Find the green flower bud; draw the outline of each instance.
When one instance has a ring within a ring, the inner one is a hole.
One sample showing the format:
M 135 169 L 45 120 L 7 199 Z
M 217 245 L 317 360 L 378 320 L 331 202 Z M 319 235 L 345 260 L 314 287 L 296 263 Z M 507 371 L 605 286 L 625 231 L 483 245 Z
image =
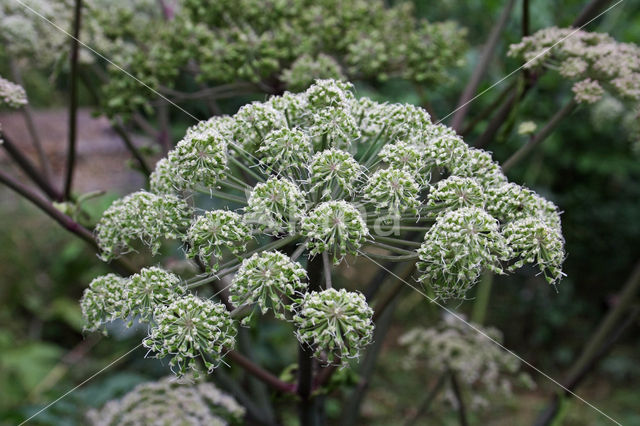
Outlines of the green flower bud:
M 296 327 L 296 336 L 301 343 L 313 349 L 314 355 L 320 359 L 325 352 L 328 364 L 339 363 L 345 364 L 349 358 L 357 358 L 361 350 L 371 342 L 374 326 L 372 321 L 373 311 L 368 305 L 364 296 L 360 293 L 344 290 L 328 289 L 321 292 L 306 293 L 294 317 L 294 323 Z

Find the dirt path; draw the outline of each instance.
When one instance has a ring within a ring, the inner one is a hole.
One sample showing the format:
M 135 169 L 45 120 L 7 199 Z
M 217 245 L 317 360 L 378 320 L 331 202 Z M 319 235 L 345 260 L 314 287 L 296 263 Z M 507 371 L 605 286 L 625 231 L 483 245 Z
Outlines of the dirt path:
M 77 166 L 74 177 L 74 192 L 81 193 L 98 190 L 106 190 L 123 194 L 134 191 L 144 186 L 144 180 L 141 174 L 127 166 L 127 162 L 131 157 L 120 138 L 111 128 L 106 117 L 92 117 L 89 109 L 80 109 L 78 118 Z M 35 119 L 38 132 L 42 140 L 44 150 L 52 165 L 55 187 L 62 188 L 66 160 L 68 119 L 66 110 L 35 110 Z M 22 114 L 16 112 L 0 113 L 0 121 L 3 130 L 11 139 L 34 163 L 39 164 Z M 22 180 L 26 179 L 14 166 L 4 150 L 0 149 L 0 167 Z M 149 144 L 148 140 L 142 137 L 134 137 L 134 144 L 141 145 Z

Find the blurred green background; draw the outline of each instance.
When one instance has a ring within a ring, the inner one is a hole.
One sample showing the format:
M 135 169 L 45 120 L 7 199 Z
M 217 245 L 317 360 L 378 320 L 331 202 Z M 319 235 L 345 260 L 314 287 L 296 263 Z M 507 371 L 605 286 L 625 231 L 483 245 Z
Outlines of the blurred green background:
M 557 288 L 549 287 L 527 270 L 494 283 L 486 323 L 504 331 L 505 345 L 553 377 L 562 379 L 586 340 L 609 307 L 640 256 L 640 161 L 628 140 L 620 116 L 605 120 L 592 108 L 580 108 L 561 124 L 539 151 L 508 174 L 511 180 L 534 189 L 560 206 L 568 256 L 565 265 L 566 277 Z M 85 244 L 57 226 L 35 208 L 4 188 L 0 189 L 0 423 L 13 424 L 47 404 L 137 345 L 144 329 L 115 328 L 110 339 L 83 335 L 78 300 L 91 278 L 110 271 Z M 363 424 L 398 424 L 422 400 L 429 377 L 402 368 L 403 351 L 394 339 L 414 325 L 427 326 L 438 318 L 438 309 L 415 293 L 405 291 L 363 407 Z M 578 390 L 579 394 L 624 424 L 640 424 L 640 336 L 637 318 L 608 356 Z M 429 89 L 427 96 L 437 118 L 447 115 L 454 107 L 478 57 L 480 49 L 505 2 L 496 0 L 446 1 L 415 1 L 417 13 L 432 21 L 455 20 L 468 29 L 469 49 L 465 66 L 454 71 L 449 85 Z M 168 368 L 160 362 L 143 358 L 144 351 L 139 349 L 37 417 L 32 424 L 82 425 L 84 411 L 123 394 L 137 384 L 167 374 Z M 554 73 L 547 73 L 520 105 L 513 123 L 501 132 L 490 148 L 498 161 L 503 161 L 526 140 L 515 131 L 519 123 L 530 120 L 541 126 L 572 95 L 569 87 Z M 530 424 L 557 388 L 542 376 L 529 371 L 539 387 L 531 391 L 518 390 L 512 401 L 494 401 L 490 409 L 471 415 L 472 424 Z M 627 0 L 586 28 L 609 33 L 620 41 L 640 43 L 640 1 Z M 25 76 L 30 102 L 37 109 L 64 108 L 66 93 L 64 72 L 52 81 L 46 70 L 32 69 Z M 258 359 L 275 371 L 295 361 L 294 352 L 282 358 L 291 344 L 290 331 L 268 324 L 261 336 L 254 336 Z M 570 25 L 586 1 L 531 0 L 531 32 L 545 27 Z M 505 55 L 509 44 L 520 40 L 521 2 L 517 3 L 480 90 L 487 88 L 519 65 Z M 381 85 L 357 84 L 358 94 L 391 101 L 416 103 L 420 100 L 410 84 L 393 79 Z M 575 399 L 564 408 L 562 425 L 605 425 L 605 419 Z M 136 188 L 131 184 L 111 189 L 108 194 L 86 204 L 94 222 L 114 198 Z M 472 102 L 469 118 L 488 107 L 509 80 Z M 191 123 L 178 111 L 171 111 L 172 133 L 178 138 Z M 455 413 L 442 406 L 433 413 L 434 424 L 457 424 Z M 225 112 L 233 113 L 247 98 L 224 103 Z M 337 415 L 339 394 L 328 406 L 330 418 Z M 0 45 L 0 73 L 6 74 L 6 57 Z M 471 143 L 487 123 L 482 123 L 465 139 Z M 92 106 L 89 94 L 81 92 L 83 105 Z M 470 314 L 471 303 L 453 306 Z

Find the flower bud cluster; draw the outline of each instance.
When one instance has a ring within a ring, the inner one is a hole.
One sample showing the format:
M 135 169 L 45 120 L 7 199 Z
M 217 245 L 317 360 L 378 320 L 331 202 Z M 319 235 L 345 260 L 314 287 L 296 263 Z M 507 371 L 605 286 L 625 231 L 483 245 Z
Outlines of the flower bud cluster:
M 311 348 L 320 360 L 326 352 L 326 362 L 331 364 L 338 363 L 346 363 L 348 359 L 358 357 L 360 350 L 371 342 L 374 327 L 372 321 L 373 311 L 368 305 L 363 295 L 356 292 L 350 292 L 344 289 L 337 290 L 332 288 L 319 292 L 312 292 L 305 295 L 293 319 L 297 329 L 296 334 L 299 341 Z
M 249 196 L 245 213 L 248 222 L 254 224 L 262 229 L 281 230 L 294 229 L 297 221 L 301 218 L 304 213 L 306 205 L 304 194 L 300 190 L 295 183 L 285 178 L 270 178 L 267 182 L 257 184 Z
M 285 313 L 290 312 L 292 307 L 292 302 L 296 301 L 308 285 L 302 281 L 306 278 L 306 270 L 298 263 L 291 260 L 285 255 L 277 251 L 258 253 L 243 261 L 238 272 L 234 278 L 230 290 L 230 302 L 237 308 L 245 305 L 256 304 L 262 313 L 266 313 L 271 307 L 277 319 L 286 319 Z M 244 324 L 248 323 L 250 317 L 245 317 Z
M 194 189 L 198 184 L 208 188 L 215 187 L 217 182 L 224 177 L 227 164 L 227 158 L 226 154 L 227 142 L 223 134 L 212 129 L 208 129 L 200 133 L 192 132 L 177 144 L 176 148 L 169 153 L 168 160 L 174 167 L 173 169 L 175 173 L 171 178 L 178 188 Z
M 197 382 L 194 377 L 188 376 L 177 379 L 171 376 L 152 382 L 142 383 L 120 398 L 109 401 L 99 409 L 90 410 L 87 414 L 87 420 L 91 426 L 146 425 L 157 424 L 159 419 L 165 424 L 191 426 L 209 425 L 218 426 L 241 424 L 246 410 L 231 396 L 216 387 L 212 382 Z
M 202 361 L 207 371 L 210 372 L 218 366 L 227 350 L 234 347 L 235 341 L 236 327 L 224 305 L 192 295 L 188 295 L 181 298 L 176 298 L 170 303 L 157 309 L 154 316 L 154 323 L 149 332 L 149 336 L 143 340 L 143 345 L 154 353 L 154 357 L 158 358 L 171 357 L 169 364 L 174 372 L 181 376 L 190 370 L 198 371 L 197 358 Z
M 420 280 L 429 282 L 437 297 L 444 299 L 451 298 L 464 298 L 465 293 L 473 286 L 481 274 L 483 270 L 487 269 L 499 274 L 503 273 L 501 262 L 510 259 L 511 252 L 504 236 L 500 233 L 498 221 L 482 209 L 475 207 L 466 207 L 445 213 L 437 218 L 433 227 L 426 233 L 424 241 L 418 252 L 420 261 L 418 265 L 423 274 Z
M 125 319 L 134 316 L 145 322 L 151 320 L 156 308 L 172 301 L 185 293 L 179 277 L 158 267 L 145 268 L 128 278 L 123 278 L 113 274 L 108 274 L 94 279 L 84 293 L 80 303 L 87 330 L 92 331 L 100 329 L 107 323 L 119 319 Z
M 367 184 L 363 189 L 365 199 L 375 205 L 376 212 L 384 212 L 391 216 L 400 216 L 405 213 L 416 215 L 417 209 L 421 203 L 418 198 L 420 187 L 415 181 L 410 171 L 403 169 L 386 168 L 378 170 L 370 176 Z
M 108 261 L 134 249 L 134 241 L 140 241 L 149 246 L 154 254 L 159 250 L 161 238 L 173 239 L 181 236 L 184 230 L 188 227 L 190 218 L 190 209 L 184 201 L 173 195 L 165 195 L 161 196 L 143 191 L 139 191 L 116 201 L 106 210 L 96 228 L 96 238 L 101 251 L 102 260 Z
M 235 255 L 239 255 L 246 250 L 246 245 L 251 239 L 251 230 L 244 222 L 243 217 L 237 213 L 225 210 L 214 210 L 206 212 L 195 220 L 187 232 L 187 240 L 189 247 L 188 256 L 193 258 L 198 257 L 206 267 L 214 271 L 218 270 L 220 260 L 223 256 L 225 248 Z
M 346 254 L 357 254 L 358 249 L 362 246 L 366 237 L 369 236 L 369 230 L 360 212 L 350 203 L 342 201 L 330 201 L 321 203 L 306 216 L 302 219 L 302 235 L 309 239 L 308 247 L 312 255 L 327 251 L 332 256 L 334 263 L 339 263 Z

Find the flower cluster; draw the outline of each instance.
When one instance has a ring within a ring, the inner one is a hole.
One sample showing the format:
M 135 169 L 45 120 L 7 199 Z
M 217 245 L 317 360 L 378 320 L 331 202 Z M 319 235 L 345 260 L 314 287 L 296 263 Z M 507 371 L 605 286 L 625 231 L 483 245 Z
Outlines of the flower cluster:
M 179 277 L 158 267 L 142 268 L 142 270 L 128 278 L 123 278 L 113 274 L 108 274 L 94 279 L 85 291 L 81 300 L 81 307 L 87 330 L 93 331 L 101 328 L 107 323 L 119 318 L 124 319 L 135 316 L 144 321 L 149 321 L 158 306 L 162 306 L 172 301 L 185 293 Z
M 293 62 L 289 68 L 284 70 L 281 77 L 283 81 L 291 91 L 300 91 L 306 89 L 317 79 L 327 78 L 341 80 L 345 79 L 341 66 L 334 58 L 325 54 L 321 53 L 314 57 L 307 54 L 301 56 Z
M 476 282 L 483 270 L 487 269 L 499 274 L 504 273 L 500 263 L 509 259 L 511 252 L 505 238 L 500 231 L 498 221 L 483 210 L 475 207 L 464 207 L 459 209 L 445 213 L 437 218 L 435 225 L 426 234 L 423 244 L 418 251 L 420 261 L 418 266 L 423 272 L 422 281 L 429 281 L 437 296 L 443 299 L 452 297 L 457 298 L 463 298 L 468 289 Z
M 140 384 L 121 398 L 109 401 L 99 409 L 90 410 L 86 417 L 91 426 L 140 425 L 161 424 L 190 426 L 209 425 L 215 426 L 240 425 L 245 414 L 245 408 L 238 404 L 234 398 L 217 388 L 214 384 L 206 382 L 197 383 L 193 377 L 185 377 L 178 379 L 174 377 L 167 377 L 157 381 Z
M 91 281 L 88 288 L 84 292 L 80 303 L 81 309 L 85 322 L 85 330 L 94 331 L 99 329 L 106 323 L 121 317 L 126 317 L 129 309 L 126 307 L 127 299 L 124 294 L 126 287 L 126 280 L 115 274 L 108 274 L 103 276 L 98 277 Z
M 158 195 L 143 191 L 139 191 L 114 202 L 105 212 L 96 228 L 96 238 L 101 251 L 102 260 L 108 261 L 134 249 L 134 241 L 141 241 L 150 247 L 154 255 L 160 247 L 162 238 L 178 238 L 189 225 L 190 211 L 187 203 L 173 195 Z
M 176 298 L 170 303 L 157 309 L 154 316 L 154 323 L 150 330 L 149 335 L 143 342 L 144 346 L 155 353 L 156 359 L 171 356 L 170 365 L 172 369 L 179 374 L 183 374 L 190 369 L 198 371 L 196 359 L 201 359 L 209 373 L 219 365 L 225 352 L 235 346 L 236 327 L 224 305 L 191 295 L 180 298 Z
M 25 90 L 21 86 L 3 78 L 0 75 L 0 105 L 6 105 L 12 108 L 18 108 L 27 104 L 28 103 Z
M 298 263 L 291 260 L 285 255 L 278 251 L 255 253 L 249 258 L 244 260 L 233 280 L 230 290 L 230 301 L 234 306 L 239 307 L 246 305 L 257 304 L 262 314 L 272 308 L 276 318 L 286 319 L 285 313 L 290 312 L 292 308 L 292 302 L 296 301 L 305 289 L 307 285 L 303 281 L 306 276 L 306 271 Z M 244 323 L 248 323 L 250 317 L 245 317 Z
M 551 284 L 562 278 L 561 266 L 565 256 L 557 207 L 527 188 L 508 182 L 488 152 L 468 147 L 450 128 L 432 124 L 428 113 L 416 106 L 380 103 L 356 98 L 349 83 L 320 79 L 306 91 L 298 94 L 288 93 L 244 106 L 234 117 L 216 117 L 193 126 L 179 145 L 159 162 L 150 183 L 154 193 L 138 192 L 116 202 L 107 210 L 96 230 L 104 258 L 110 259 L 132 249 L 132 240 L 139 239 L 158 249 L 160 236 L 181 239 L 188 256 L 201 259 L 202 275 L 188 278 L 179 286 L 191 290 L 232 274 L 227 305 L 234 310 L 233 320 L 224 305 L 200 299 L 193 295 L 154 293 L 154 303 L 143 304 L 145 291 L 124 291 L 124 298 L 135 295 L 137 301 L 125 304 L 133 313 L 151 322 L 151 334 L 145 345 L 161 356 L 173 355 L 172 365 L 180 372 L 202 358 L 208 370 L 216 366 L 233 342 L 235 319 L 250 310 L 242 325 L 254 324 L 248 319 L 271 310 L 278 319 L 293 320 L 298 339 L 329 362 L 356 356 L 371 337 L 371 311 L 361 294 L 332 289 L 331 268 L 350 256 L 362 255 L 387 261 L 417 260 L 423 285 L 430 286 L 438 298 L 463 298 L 484 271 L 508 273 L 528 263 L 536 266 Z M 100 312 L 119 309 L 109 300 L 101 303 L 86 297 L 87 320 L 94 325 Z M 326 285 L 307 282 L 303 264 L 322 263 Z M 319 133 L 318 116 L 335 123 Z M 211 156 L 196 154 L 204 147 L 212 147 Z M 175 288 L 176 278 L 165 277 L 169 288 Z M 190 217 L 187 201 L 198 214 Z M 334 128 L 356 129 L 343 133 Z
M 296 223 L 304 213 L 305 209 L 305 197 L 295 183 L 285 178 L 271 178 L 267 181 L 256 185 L 248 198 L 246 212 L 247 220 L 263 229 L 269 229 L 278 231 L 284 229 L 294 229 Z
M 335 263 L 339 263 L 346 254 L 355 254 L 369 234 L 368 228 L 360 212 L 351 204 L 342 200 L 321 203 L 304 218 L 302 224 L 302 234 L 309 239 L 308 246 L 312 255 L 327 251 L 332 256 Z
M 101 45 L 108 42 L 103 51 L 116 53 L 117 64 L 125 64 L 128 71 L 155 89 L 172 96 L 171 90 L 180 84 L 180 70 L 186 70 L 195 74 L 198 81 L 207 85 L 225 87 L 218 96 L 228 96 L 245 91 L 269 90 L 269 85 L 285 85 L 291 90 L 305 90 L 316 78 L 385 80 L 392 77 L 400 77 L 422 84 L 439 83 L 448 79 L 448 70 L 462 63 L 465 31 L 452 22 L 432 23 L 417 18 L 410 2 L 387 8 L 382 0 L 344 0 L 337 3 L 333 0 L 295 0 L 265 4 L 261 0 L 223 1 L 213 5 L 202 0 L 182 1 L 169 18 L 143 6 L 149 0 L 136 0 L 133 5 L 109 5 L 101 12 L 98 6 L 91 8 L 89 27 L 94 30 Z M 105 89 L 106 97 L 105 108 L 110 114 L 127 113 L 150 104 L 144 101 L 144 93 L 114 67 L 109 73 L 110 80 Z M 99 28 L 106 28 L 107 37 L 100 33 Z
M 407 347 L 408 353 L 405 366 L 413 370 L 417 367 L 425 366 L 431 371 L 442 374 L 453 373 L 462 383 L 474 388 L 472 407 L 480 408 L 488 404 L 481 392 L 492 395 L 510 396 L 514 382 L 533 387 L 532 379 L 525 373 L 519 373 L 520 364 L 518 359 L 501 349 L 484 335 L 500 343 L 503 339 L 500 331 L 492 327 L 483 327 L 472 322 L 470 326 L 464 323 L 464 317 L 456 318 L 448 313 L 439 324 L 430 328 L 414 328 L 400 337 L 399 343 Z
M 214 271 L 218 270 L 220 260 L 223 256 L 223 249 L 227 249 L 232 253 L 238 255 L 245 251 L 247 243 L 251 240 L 251 230 L 244 222 L 243 217 L 235 212 L 224 210 L 208 211 L 194 221 L 188 231 L 186 236 L 189 246 L 188 257 L 197 257 L 209 268 Z M 210 263 L 214 260 L 213 265 Z
M 521 42 L 510 46 L 509 54 L 527 61 L 526 68 L 540 68 L 545 67 L 555 69 L 564 77 L 576 82 L 573 87 L 574 97 L 577 103 L 593 103 L 601 99 L 606 91 L 619 98 L 628 100 L 636 104 L 640 102 L 640 47 L 631 43 L 622 43 L 603 33 L 594 33 L 568 28 L 551 27 L 541 30 L 530 36 L 523 38 Z
M 297 329 L 296 333 L 299 341 L 313 349 L 316 356 L 322 359 L 323 352 L 326 352 L 326 362 L 331 363 L 346 362 L 348 358 L 358 357 L 361 348 L 369 344 L 372 338 L 374 327 L 372 321 L 373 310 L 368 306 L 364 297 L 361 293 L 350 292 L 344 289 L 338 290 L 332 288 L 319 292 L 306 293 L 299 309 L 293 319 Z

